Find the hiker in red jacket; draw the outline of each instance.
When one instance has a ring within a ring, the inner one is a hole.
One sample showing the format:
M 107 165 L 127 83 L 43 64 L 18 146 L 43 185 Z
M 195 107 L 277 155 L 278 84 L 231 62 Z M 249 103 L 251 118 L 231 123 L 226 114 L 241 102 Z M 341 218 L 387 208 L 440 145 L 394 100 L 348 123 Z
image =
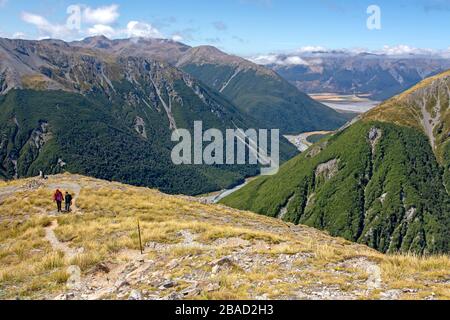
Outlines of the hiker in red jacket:
M 59 189 L 54 193 L 53 200 L 56 202 L 57 206 L 58 213 L 62 211 L 62 204 L 63 198 L 63 194 Z

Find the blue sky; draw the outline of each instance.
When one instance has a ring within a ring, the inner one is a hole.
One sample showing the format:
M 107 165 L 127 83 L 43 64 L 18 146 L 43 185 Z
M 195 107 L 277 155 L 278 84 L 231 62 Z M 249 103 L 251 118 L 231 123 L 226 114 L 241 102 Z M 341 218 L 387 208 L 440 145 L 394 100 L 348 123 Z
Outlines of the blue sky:
M 228 52 L 246 56 L 274 52 L 290 52 L 306 46 L 324 47 L 329 49 L 352 48 L 363 48 L 375 50 L 388 46 L 394 48 L 400 45 L 409 48 L 420 48 L 448 50 L 450 45 L 450 0 L 310 0 L 146 0 L 122 1 L 86 0 L 79 2 L 71 0 L 0 0 L 0 35 L 4 37 L 20 37 L 30 39 L 50 37 L 72 40 L 95 34 L 104 34 L 113 38 L 122 38 L 130 36 L 140 36 L 174 38 L 193 46 L 207 44 L 216 46 Z M 381 10 L 381 30 L 369 30 L 366 26 L 368 5 L 377 4 Z M 67 15 L 67 6 L 80 4 L 81 16 L 81 29 L 69 30 L 66 25 Z

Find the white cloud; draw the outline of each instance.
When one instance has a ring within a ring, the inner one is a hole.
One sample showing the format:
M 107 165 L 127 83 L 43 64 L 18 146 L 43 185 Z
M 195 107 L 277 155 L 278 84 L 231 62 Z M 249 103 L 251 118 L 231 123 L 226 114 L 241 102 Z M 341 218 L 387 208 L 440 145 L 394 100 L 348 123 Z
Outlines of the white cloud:
M 102 35 L 111 38 L 127 37 L 130 38 L 163 38 L 163 35 L 155 28 L 150 24 L 142 22 L 134 21 L 130 21 L 127 25 L 126 29 L 116 29 L 109 25 L 97 24 L 87 29 L 87 34 L 90 36 L 97 36 Z M 174 36 L 175 39 L 179 39 L 179 37 Z M 174 40 L 179 41 L 181 40 Z
M 39 28 L 43 28 L 45 29 L 50 27 L 50 24 L 44 17 L 30 13 L 26 12 L 23 12 L 21 16 L 23 21 L 28 22 L 26 23 L 32 24 L 38 27 Z
M 306 46 L 289 53 L 288 52 L 275 54 L 264 54 L 248 57 L 247 59 L 257 64 L 264 65 L 274 65 L 287 66 L 304 65 L 312 68 L 323 65 L 323 57 L 336 55 L 353 56 L 365 53 L 377 55 L 385 55 L 394 58 L 405 58 L 417 56 L 437 57 L 450 59 L 450 47 L 447 49 L 434 49 L 418 48 L 406 45 L 400 45 L 390 46 L 386 45 L 382 49 L 376 50 L 370 50 L 362 48 L 338 49 L 330 50 L 320 46 Z
M 22 12 L 22 20 L 36 27 L 39 31 L 38 38 L 56 38 L 71 41 L 69 40 L 79 39 L 86 36 L 96 36 L 103 35 L 109 38 L 129 37 L 132 38 L 163 38 L 161 32 L 150 24 L 138 21 L 129 21 L 125 28 L 121 28 L 117 27 L 116 22 L 120 15 L 118 5 L 112 5 L 95 8 L 87 7 L 82 7 L 82 22 L 80 31 L 64 24 L 56 24 L 52 23 L 42 16 L 27 12 Z M 176 39 L 180 40 L 181 35 L 177 35 Z
M 401 44 L 402 45 L 391 46 L 385 45 L 381 51 L 375 52 L 377 53 L 389 55 L 399 55 L 397 56 L 406 55 L 414 55 L 423 54 L 427 55 L 434 54 L 439 54 L 438 50 L 427 49 L 411 47 L 410 46 Z
M 308 65 L 308 63 L 300 57 L 296 56 L 291 56 L 287 58 L 283 61 L 284 64 L 289 65 Z
M 260 55 L 262 56 L 250 57 L 249 60 L 257 64 L 263 65 L 276 64 L 276 63 L 278 60 L 278 55 Z
M 107 37 L 114 37 L 116 34 L 116 30 L 112 27 L 107 25 L 97 24 L 88 29 L 87 32 L 89 36 L 98 36 L 103 35 Z
M 25 22 L 36 26 L 41 34 L 46 37 L 56 38 L 63 39 L 72 36 L 79 31 L 76 30 L 70 30 L 66 25 L 54 24 L 51 23 L 46 19 L 42 16 L 26 12 L 23 12 L 21 16 L 22 20 Z
M 320 46 L 306 46 L 299 48 L 297 51 L 301 53 L 314 52 L 320 52 L 328 50 L 324 47 Z
M 381 52 L 388 55 L 393 55 L 410 54 L 415 52 L 417 50 L 414 48 L 412 48 L 406 45 L 389 46 L 385 45 L 381 51 Z
M 172 40 L 178 42 L 182 42 L 184 39 L 181 35 L 177 34 L 176 34 L 172 36 Z
M 273 54 L 269 55 L 263 55 L 250 58 L 251 61 L 257 64 L 264 65 L 268 65 L 272 64 L 288 66 L 297 65 L 308 65 L 308 62 L 307 62 L 300 57 L 294 55 L 290 56 L 286 56 L 280 55 Z
M 120 15 L 118 11 L 119 7 L 118 5 L 113 4 L 109 6 L 98 7 L 98 8 L 85 7 L 83 11 L 83 18 L 85 22 L 90 24 L 97 25 L 108 25 L 112 24 L 116 22 Z
M 12 38 L 15 39 L 24 39 L 26 38 L 26 34 L 22 32 L 17 32 L 13 34 Z
M 128 37 L 132 38 L 136 37 L 149 38 L 163 38 L 163 35 L 155 28 L 150 24 L 142 22 L 134 21 L 130 21 L 127 25 L 127 27 L 126 32 Z

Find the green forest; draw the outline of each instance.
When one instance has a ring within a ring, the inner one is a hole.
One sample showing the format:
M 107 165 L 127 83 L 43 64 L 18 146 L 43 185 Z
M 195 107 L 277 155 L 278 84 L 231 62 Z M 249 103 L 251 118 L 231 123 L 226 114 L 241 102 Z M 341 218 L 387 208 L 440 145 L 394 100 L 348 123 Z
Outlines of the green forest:
M 438 164 L 427 137 L 416 129 L 384 123 L 362 121 L 331 137 L 322 140 L 306 152 L 285 164 L 276 176 L 259 178 L 241 190 L 224 199 L 222 203 L 236 208 L 248 210 L 274 217 L 280 217 L 285 221 L 312 226 L 327 231 L 334 236 L 341 236 L 349 240 L 365 244 L 383 252 L 405 252 L 426 253 L 449 252 L 450 208 L 450 198 L 445 188 L 443 179 L 448 179 L 448 156 L 444 175 L 444 168 Z M 320 165 L 333 163 L 325 172 L 317 172 Z M 378 134 L 372 142 L 369 137 L 375 129 Z

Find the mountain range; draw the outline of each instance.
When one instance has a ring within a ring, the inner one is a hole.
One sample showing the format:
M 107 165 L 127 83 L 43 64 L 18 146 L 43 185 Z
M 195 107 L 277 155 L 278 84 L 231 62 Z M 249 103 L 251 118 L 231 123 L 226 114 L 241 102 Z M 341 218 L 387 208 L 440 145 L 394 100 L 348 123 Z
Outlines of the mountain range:
M 33 41 L 0 39 L 0 177 L 7 179 L 37 175 L 41 170 L 48 174 L 66 171 L 94 176 L 100 178 L 160 188 L 163 192 L 197 194 L 230 187 L 259 172 L 257 166 L 174 166 L 169 155 L 174 144 L 170 140 L 172 132 L 178 128 L 192 129 L 194 121 L 202 120 L 205 128 L 232 129 L 237 128 L 282 128 L 298 132 L 322 127 L 335 128 L 345 123 L 349 116 L 338 113 L 312 100 L 271 71 L 240 59 L 241 64 L 258 71 L 247 76 L 247 83 L 257 83 L 265 88 L 264 94 L 285 96 L 277 87 L 272 87 L 273 82 L 282 83 L 288 94 L 294 95 L 291 108 L 305 119 L 286 127 L 282 118 L 275 120 L 268 110 L 265 116 L 244 108 L 246 104 L 237 104 L 249 89 L 233 91 L 233 99 L 217 90 L 215 78 L 206 79 L 187 72 L 181 65 L 204 57 L 194 49 L 173 41 L 152 39 L 110 40 L 104 37 L 95 37 L 72 43 L 56 40 Z M 282 138 L 280 149 L 282 161 L 295 155 L 296 149 Z M 234 66 L 235 57 L 220 53 L 222 60 L 216 64 Z M 281 113 L 281 105 L 273 105 L 274 113 Z M 254 90 L 255 97 L 263 92 Z M 229 85 L 234 85 L 233 79 L 228 79 Z
M 249 210 L 299 224 L 304 224 L 328 231 L 332 235 L 368 245 L 382 252 L 401 252 L 428 253 L 449 252 L 450 208 L 450 70 L 436 76 L 426 79 L 407 91 L 385 102 L 361 117 L 361 119 L 313 145 L 309 150 L 285 164 L 275 176 L 256 179 L 240 190 L 223 200 L 224 204 L 237 208 Z
M 432 54 L 390 54 L 362 52 L 356 53 L 345 51 L 320 51 L 303 52 L 292 54 L 271 55 L 251 58 L 254 62 L 266 65 L 290 82 L 300 90 L 309 94 L 330 93 L 345 95 L 363 95 L 375 101 L 383 101 L 403 92 L 426 78 L 437 74 L 450 68 L 450 57 L 444 55 Z
M 106 54 L 111 53 L 121 56 L 127 56 L 131 55 L 166 61 L 196 78 L 222 94 L 240 110 L 254 119 L 265 128 L 279 129 L 284 133 L 295 133 L 336 128 L 355 116 L 352 114 L 338 113 L 315 101 L 305 94 L 296 89 L 293 85 L 268 68 L 256 64 L 237 56 L 227 54 L 212 46 L 191 47 L 171 40 L 151 39 L 111 40 L 104 37 L 92 37 L 79 42 L 72 43 L 72 45 L 99 50 Z

